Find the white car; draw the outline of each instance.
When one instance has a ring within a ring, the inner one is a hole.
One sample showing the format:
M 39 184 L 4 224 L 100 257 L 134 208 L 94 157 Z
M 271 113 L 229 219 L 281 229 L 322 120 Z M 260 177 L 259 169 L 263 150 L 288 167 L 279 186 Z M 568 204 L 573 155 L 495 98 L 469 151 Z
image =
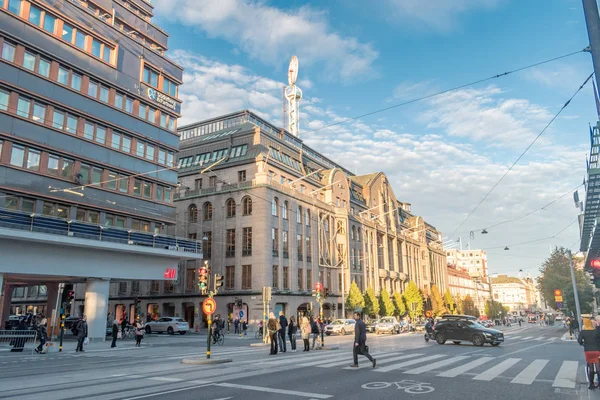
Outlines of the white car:
M 399 323 L 395 317 L 383 317 L 375 324 L 374 328 L 375 334 L 388 333 L 400 333 L 401 328 Z
M 354 333 L 356 321 L 352 319 L 339 319 L 334 321 L 325 327 L 325 334 L 329 336 L 329 335 L 334 334 L 344 335 L 347 333 Z
M 189 331 L 189 324 L 184 319 L 177 317 L 162 317 L 155 321 L 147 322 L 145 326 L 145 331 L 149 334 L 155 332 L 165 332 L 172 335 L 177 332 L 182 335 L 183 335 Z

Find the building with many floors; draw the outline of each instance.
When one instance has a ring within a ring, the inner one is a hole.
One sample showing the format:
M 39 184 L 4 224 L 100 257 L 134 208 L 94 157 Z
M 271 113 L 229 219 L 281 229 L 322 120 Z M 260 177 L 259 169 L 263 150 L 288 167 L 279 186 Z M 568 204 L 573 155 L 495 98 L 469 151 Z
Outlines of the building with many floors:
M 180 259 L 201 259 L 201 244 L 193 240 L 184 240 L 166 236 L 168 227 L 175 224 L 176 212 L 173 203 L 177 179 L 174 163 L 179 144 L 176 121 L 180 114 L 178 87 L 182 82 L 182 68 L 165 56 L 169 35 L 152 21 L 154 7 L 148 0 L 0 0 L 0 214 L 0 252 L 3 256 L 0 265 L 0 320 L 6 320 L 14 299 L 13 312 L 33 309 L 51 315 L 60 303 L 60 282 L 75 284 L 76 299 L 68 313 L 88 315 L 91 337 L 104 336 L 110 281 L 116 282 L 113 289 L 131 297 L 142 288 L 125 280 L 167 280 L 174 279 Z M 127 308 L 131 318 L 136 312 Z
M 261 291 L 264 286 L 272 287 L 272 308 L 290 315 L 319 307 L 310 293 L 318 281 L 330 291 L 322 310 L 327 317 L 340 316 L 344 307 L 343 297 L 354 280 L 362 291 L 371 286 L 377 293 L 384 288 L 391 292 L 403 292 L 409 280 L 415 281 L 427 297 L 431 285 L 436 284 L 444 291 L 446 287 L 446 257 L 441 245 L 441 233 L 421 217 L 413 214 L 410 205 L 398 200 L 384 172 L 357 176 L 306 145 L 302 140 L 274 126 L 250 111 L 242 111 L 182 127 L 178 162 L 180 187 L 174 197 L 177 208 L 177 235 L 204 241 L 205 254 L 212 272 L 224 275 L 224 285 L 216 298 L 219 314 L 238 314 L 236 300 L 242 298 L 244 317 L 252 321 L 263 317 Z M 201 300 L 197 283 L 197 270 L 201 262 L 191 260 L 180 264 L 179 280 L 168 286 L 156 286 L 150 307 L 162 315 L 178 315 L 197 322 L 196 308 Z M 112 298 L 111 308 L 120 304 L 121 298 Z
M 501 302 L 504 306 L 509 307 L 509 312 L 516 316 L 524 316 L 525 314 L 537 311 L 538 307 L 538 302 L 535 284 L 531 277 L 524 278 L 512 277 L 505 275 L 499 275 L 496 277 L 492 278 L 492 288 L 494 300 Z

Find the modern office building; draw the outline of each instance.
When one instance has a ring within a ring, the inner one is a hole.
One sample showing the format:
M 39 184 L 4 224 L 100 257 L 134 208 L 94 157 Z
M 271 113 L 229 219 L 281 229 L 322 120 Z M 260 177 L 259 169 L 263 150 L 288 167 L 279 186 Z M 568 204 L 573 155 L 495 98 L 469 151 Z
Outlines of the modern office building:
M 272 308 L 290 315 L 312 308 L 315 313 L 320 309 L 311 292 L 319 281 L 330 291 L 323 308 L 325 317 L 342 316 L 343 294 L 347 292 L 352 281 L 356 281 L 361 291 L 371 286 L 378 294 L 381 289 L 403 292 L 409 279 L 415 281 L 427 297 L 431 285 L 436 284 L 444 291 L 446 287 L 446 261 L 438 230 L 411 212 L 411 205 L 398 200 L 384 172 L 357 176 L 308 146 L 297 137 L 276 127 L 248 110 L 180 127 L 181 139 L 178 163 L 180 187 L 174 197 L 177 208 L 177 235 L 199 240 L 205 239 L 205 255 L 212 272 L 224 275 L 224 285 L 216 299 L 219 313 L 239 315 L 236 299 L 243 299 L 243 317 L 253 322 L 263 316 L 261 290 L 265 285 L 273 288 Z M 155 287 L 154 308 L 159 314 L 184 316 L 190 322 L 198 321 L 194 311 L 201 300 L 197 284 L 198 261 L 189 261 L 181 268 L 179 281 L 167 287 Z M 111 307 L 121 301 L 115 298 Z
M 75 283 L 75 301 L 67 312 L 88 315 L 91 337 L 104 337 L 110 280 L 116 280 L 112 289 L 129 296 L 144 295 L 139 285 L 129 283 L 123 279 L 163 281 L 175 279 L 180 259 L 201 258 L 201 245 L 194 240 L 180 240 L 166 236 L 167 228 L 177 222 L 173 200 L 178 174 L 173 168 L 179 141 L 176 122 L 181 113 L 177 87 L 182 83 L 182 67 L 165 57 L 168 35 L 152 22 L 153 5 L 145 0 L 0 0 L 0 213 L 0 281 L 2 289 L 1 320 L 7 319 L 13 294 L 16 306 L 27 309 L 35 301 L 39 312 L 50 314 L 60 302 L 59 282 Z M 132 318 L 136 311 L 128 308 L 127 312 Z

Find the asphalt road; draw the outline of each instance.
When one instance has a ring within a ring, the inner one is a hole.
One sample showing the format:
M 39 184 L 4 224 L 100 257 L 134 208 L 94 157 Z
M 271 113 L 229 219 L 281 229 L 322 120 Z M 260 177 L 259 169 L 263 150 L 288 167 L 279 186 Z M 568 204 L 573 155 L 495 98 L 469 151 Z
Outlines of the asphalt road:
M 225 346 L 213 348 L 212 359 L 232 358 L 233 362 L 215 365 L 189 365 L 180 363 L 183 358 L 205 358 L 205 337 L 192 336 L 151 338 L 143 348 L 135 348 L 126 342 L 119 343 L 119 349 L 112 350 L 97 346 L 82 354 L 70 352 L 61 354 L 33 355 L 0 352 L 0 398 L 39 399 L 41 394 L 47 400 L 76 398 L 97 399 L 186 399 L 202 400 L 249 399 L 391 399 L 410 397 L 429 399 L 545 399 L 600 399 L 600 389 L 590 392 L 585 381 L 583 350 L 578 344 L 565 338 L 562 326 L 546 327 L 529 325 L 505 329 L 506 343 L 498 347 L 475 347 L 470 344 L 455 345 L 450 343 L 441 346 L 434 342 L 425 343 L 421 334 L 381 335 L 368 335 L 368 344 L 378 363 L 374 370 L 366 358 L 359 357 L 360 369 L 350 369 L 352 337 L 326 337 L 326 345 L 340 347 L 331 351 L 289 352 L 270 357 L 268 348 L 249 346 L 254 341 L 229 337 Z

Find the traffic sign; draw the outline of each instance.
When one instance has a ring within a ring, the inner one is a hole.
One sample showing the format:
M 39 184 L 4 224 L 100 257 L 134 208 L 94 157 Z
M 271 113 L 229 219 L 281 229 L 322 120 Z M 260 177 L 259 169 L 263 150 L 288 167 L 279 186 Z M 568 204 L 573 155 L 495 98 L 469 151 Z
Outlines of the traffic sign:
M 554 291 L 554 295 L 557 296 L 562 296 L 562 290 L 558 289 L 557 289 L 555 290 Z
M 563 306 L 562 302 L 556 302 L 556 305 L 558 309 L 561 309 Z
M 563 297 L 561 296 L 555 296 L 555 301 L 557 302 L 561 302 L 563 301 Z
M 241 319 L 244 315 L 244 314 L 243 310 L 240 310 L 239 312 L 239 316 Z
M 203 301 L 202 305 L 202 309 L 205 315 L 211 315 L 215 312 L 216 308 L 216 301 L 212 298 L 208 298 Z
M 432 317 L 433 314 L 431 310 L 427 310 L 426 313 L 426 317 L 428 317 L 428 318 Z

